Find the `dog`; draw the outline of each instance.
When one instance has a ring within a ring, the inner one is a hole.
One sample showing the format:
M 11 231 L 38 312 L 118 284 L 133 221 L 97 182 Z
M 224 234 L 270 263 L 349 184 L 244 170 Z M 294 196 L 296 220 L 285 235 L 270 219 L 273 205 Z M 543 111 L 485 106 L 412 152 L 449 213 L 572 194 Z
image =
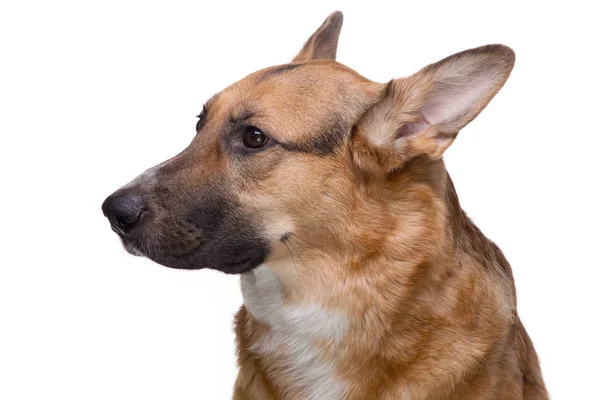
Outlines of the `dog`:
M 476 117 L 503 86 L 514 66 L 515 54 L 504 45 L 489 45 L 460 52 L 428 66 L 413 75 L 383 84 L 373 82 L 335 60 L 343 16 L 336 11 L 317 29 L 291 63 L 267 68 L 249 75 L 211 98 L 198 116 L 195 138 L 180 154 L 152 168 L 108 197 L 101 208 L 128 251 L 172 268 L 193 269 L 211 268 L 230 274 L 240 274 L 244 303 L 235 317 L 239 371 L 233 393 L 233 399 L 548 399 L 536 352 L 518 316 L 512 270 L 499 248 L 484 236 L 463 211 L 441 157 L 463 127 Z

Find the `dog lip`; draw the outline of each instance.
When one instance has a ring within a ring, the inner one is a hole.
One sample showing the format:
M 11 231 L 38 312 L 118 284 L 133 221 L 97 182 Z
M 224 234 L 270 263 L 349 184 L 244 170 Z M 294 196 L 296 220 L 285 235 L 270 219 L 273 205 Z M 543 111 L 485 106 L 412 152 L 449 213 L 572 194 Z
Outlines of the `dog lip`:
M 267 252 L 261 252 L 257 254 L 250 254 L 238 260 L 224 263 L 218 266 L 212 267 L 210 268 L 218 270 L 227 274 L 240 274 L 248 272 L 261 265 L 264 261 L 267 256 Z
M 125 249 L 131 254 L 138 257 L 145 257 L 146 255 L 140 250 L 136 247 L 130 244 L 126 245 L 124 244 Z
M 115 225 L 110 224 L 111 230 L 116 233 L 121 237 L 125 237 L 126 236 L 124 232 L 119 229 L 120 228 L 113 226 Z

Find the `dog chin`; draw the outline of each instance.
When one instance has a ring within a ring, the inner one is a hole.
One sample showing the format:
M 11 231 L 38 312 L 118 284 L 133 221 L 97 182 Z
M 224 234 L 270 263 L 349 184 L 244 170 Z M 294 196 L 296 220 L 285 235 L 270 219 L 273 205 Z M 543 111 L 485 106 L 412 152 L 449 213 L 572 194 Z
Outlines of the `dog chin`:
M 123 241 L 123 246 L 127 252 L 135 256 L 142 257 L 147 257 L 144 253 L 132 244 L 127 242 Z

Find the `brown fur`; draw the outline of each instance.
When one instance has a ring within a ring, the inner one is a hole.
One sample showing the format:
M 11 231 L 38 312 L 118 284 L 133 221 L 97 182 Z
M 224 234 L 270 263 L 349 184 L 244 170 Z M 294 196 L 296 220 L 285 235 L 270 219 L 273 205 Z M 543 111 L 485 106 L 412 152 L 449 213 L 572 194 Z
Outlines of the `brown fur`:
M 334 60 L 343 17 L 339 12 L 332 14 L 310 38 L 291 64 L 268 68 L 252 74 L 222 91 L 208 102 L 198 124 L 196 137 L 182 153 L 150 170 L 107 198 L 102 208 L 129 251 L 174 268 L 213 268 L 229 273 L 241 273 L 245 301 L 236 318 L 239 372 L 234 391 L 234 399 L 410 399 L 547 399 L 535 350 L 517 315 L 515 290 L 511 269 L 499 248 L 485 237 L 463 212 L 441 157 L 461 129 L 478 115 L 505 83 L 514 64 L 514 52 L 503 45 L 490 45 L 462 52 L 430 65 L 413 75 L 383 84 L 373 82 Z M 260 131 L 266 136 L 263 148 L 248 146 L 244 135 Z M 312 327 L 334 333 L 312 335 Z M 297 312 L 289 324 L 288 311 Z M 342 322 L 328 321 L 331 314 Z M 121 217 L 136 211 L 128 220 Z
M 314 343 L 321 349 L 322 357 L 335 363 L 338 378 L 349 384 L 348 399 L 547 399 L 534 348 L 517 316 L 515 292 L 510 266 L 499 249 L 480 232 L 461 209 L 453 185 L 439 157 L 449 144 L 443 143 L 441 151 L 422 137 L 399 153 L 372 148 L 361 134 L 370 120 L 364 118 L 355 126 L 350 144 L 327 158 L 298 154 L 278 166 L 245 200 L 263 204 L 273 218 L 292 219 L 296 228 L 290 239 L 292 250 L 281 244 L 268 260 L 283 285 L 287 304 L 314 302 L 346 312 L 352 327 L 341 342 Z M 267 358 L 252 353 L 251 346 L 270 328 L 257 321 L 242 307 L 236 318 L 240 368 L 234 395 L 235 399 L 296 398 L 303 398 L 303 392 L 292 389 L 285 373 L 285 349 L 278 357 Z M 404 103 L 405 113 L 394 113 L 394 127 L 400 130 L 405 120 L 418 118 L 416 112 L 431 85 L 431 78 L 423 72 L 406 80 L 399 80 L 380 90 L 334 62 L 311 62 L 310 67 L 269 80 L 269 88 L 258 92 L 257 99 L 286 85 L 280 81 L 306 79 L 307 74 L 339 74 L 346 84 L 360 87 L 363 96 L 346 93 L 346 118 L 354 123 L 359 115 L 352 112 L 367 108 L 394 89 L 400 98 L 410 92 L 409 86 L 418 86 L 420 91 L 410 99 L 392 99 L 393 104 Z M 288 106 L 282 97 L 270 106 L 278 109 L 278 132 L 293 132 L 294 140 L 305 140 L 323 124 L 319 114 L 328 110 L 310 110 L 311 120 L 295 120 L 294 115 L 301 115 L 316 102 L 330 105 L 329 111 L 337 105 L 336 90 L 307 89 L 304 99 L 294 98 Z M 494 91 L 458 123 L 462 127 L 480 112 L 509 75 L 505 70 Z M 500 62 L 512 65 L 512 55 L 503 48 L 481 51 L 505 53 L 509 58 Z M 445 132 L 452 140 L 460 127 L 451 127 Z M 290 192 L 288 187 L 303 187 L 302 193 Z M 426 132 L 426 136 L 436 137 L 438 128 L 436 132 Z M 294 121 L 294 127 L 285 127 L 287 121 Z M 374 109 L 368 112 L 388 112 Z

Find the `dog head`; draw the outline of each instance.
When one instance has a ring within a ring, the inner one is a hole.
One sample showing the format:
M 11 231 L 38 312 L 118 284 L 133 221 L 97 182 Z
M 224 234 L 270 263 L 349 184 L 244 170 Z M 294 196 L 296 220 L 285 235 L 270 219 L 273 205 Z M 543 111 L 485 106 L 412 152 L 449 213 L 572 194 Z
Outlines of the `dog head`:
M 129 252 L 147 257 L 167 267 L 190 269 L 211 268 L 228 273 L 246 272 L 269 259 L 294 255 L 288 245 L 290 238 L 298 238 L 297 244 L 315 248 L 339 247 L 355 241 L 369 225 L 368 218 L 363 218 L 371 200 L 386 195 L 390 180 L 415 159 L 435 161 L 440 158 L 461 129 L 479 113 L 503 85 L 513 67 L 514 55 L 509 48 L 499 45 L 486 46 L 456 54 L 423 69 L 412 76 L 382 84 L 370 81 L 349 68 L 335 61 L 337 43 L 342 23 L 342 13 L 336 12 L 312 35 L 292 62 L 255 72 L 211 98 L 200 113 L 195 136 L 189 146 L 176 156 L 148 170 L 107 198 L 101 208 Z

